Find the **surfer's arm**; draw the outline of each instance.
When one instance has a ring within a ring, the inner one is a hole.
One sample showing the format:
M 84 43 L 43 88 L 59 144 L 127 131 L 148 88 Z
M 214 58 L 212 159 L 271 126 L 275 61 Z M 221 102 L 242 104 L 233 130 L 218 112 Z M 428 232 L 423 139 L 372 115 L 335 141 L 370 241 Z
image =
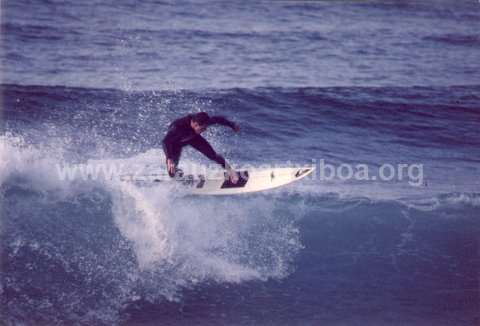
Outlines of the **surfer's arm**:
M 222 166 L 227 172 L 231 180 L 235 185 L 238 181 L 238 176 L 236 172 L 226 161 L 221 155 L 217 154 L 210 144 L 202 136 L 196 136 L 189 144 L 203 154 L 208 158 L 216 162 Z
M 224 125 L 229 127 L 235 131 L 239 131 L 239 126 L 235 123 L 222 116 L 211 116 L 209 120 L 209 125 L 216 124 Z
M 225 168 L 226 167 L 225 162 L 225 160 L 221 155 L 217 154 L 210 144 L 202 136 L 198 135 L 193 139 L 189 142 L 189 144 L 208 158 L 216 162 L 220 165 Z

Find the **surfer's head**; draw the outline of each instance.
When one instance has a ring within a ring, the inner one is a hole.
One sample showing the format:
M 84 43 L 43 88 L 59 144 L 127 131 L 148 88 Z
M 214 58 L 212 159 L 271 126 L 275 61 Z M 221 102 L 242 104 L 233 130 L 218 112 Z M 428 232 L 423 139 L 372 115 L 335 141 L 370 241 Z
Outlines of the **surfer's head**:
M 200 112 L 193 115 L 192 114 L 191 122 L 191 126 L 193 130 L 194 128 L 195 133 L 200 134 L 204 131 L 205 131 L 208 126 L 209 119 L 210 119 L 209 115 L 205 112 Z

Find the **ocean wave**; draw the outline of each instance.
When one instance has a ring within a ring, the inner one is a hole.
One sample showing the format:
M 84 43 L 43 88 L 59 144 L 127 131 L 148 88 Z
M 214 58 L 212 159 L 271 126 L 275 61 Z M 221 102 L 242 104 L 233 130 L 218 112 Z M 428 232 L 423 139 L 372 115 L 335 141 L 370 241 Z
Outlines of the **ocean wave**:
M 479 210 L 480 194 L 455 193 L 408 201 L 388 199 L 387 188 L 357 188 L 346 185 L 319 186 L 308 182 L 263 194 L 219 198 L 182 196 L 168 187 L 142 188 L 112 180 L 77 180 L 61 183 L 51 167 L 63 160 L 62 155 L 48 152 L 48 148 L 27 145 L 21 137 L 5 134 L 0 140 L 1 160 L 1 182 L 3 270 L 2 303 L 7 322 L 58 323 L 116 323 L 129 318 L 123 309 L 134 306 L 182 301 L 185 294 L 207 284 L 228 285 L 286 279 L 296 269 L 310 263 L 299 256 L 305 248 L 302 234 L 308 234 L 310 251 L 323 250 L 322 220 L 346 219 L 362 224 L 355 216 L 379 215 L 373 220 L 383 226 L 383 216 L 395 215 L 395 223 L 401 223 L 408 209 L 408 229 L 399 237 L 401 246 L 394 261 L 398 269 L 398 259 L 409 252 L 411 244 L 404 239 L 414 237 L 413 220 L 431 219 L 430 215 L 416 217 L 415 212 L 462 218 L 464 212 Z M 158 161 L 161 154 L 153 150 L 140 155 L 120 160 L 124 163 L 141 164 Z M 119 159 L 112 158 L 103 160 L 106 164 Z
M 51 168 L 62 160 L 34 146 L 26 146 L 19 137 L 6 136 L 1 139 L 2 175 L 1 191 L 4 261 L 2 299 L 9 321 L 21 320 L 25 322 L 93 322 L 104 323 L 117 322 L 123 305 L 139 296 L 160 300 L 176 300 L 182 290 L 203 282 L 238 283 L 250 280 L 280 279 L 290 274 L 293 259 L 301 248 L 298 229 L 294 223 L 296 214 L 291 208 L 279 212 L 278 203 L 260 197 L 249 199 L 202 199 L 174 196 L 169 187 L 161 187 L 142 189 L 129 184 L 108 180 L 96 181 L 88 180 L 60 181 Z

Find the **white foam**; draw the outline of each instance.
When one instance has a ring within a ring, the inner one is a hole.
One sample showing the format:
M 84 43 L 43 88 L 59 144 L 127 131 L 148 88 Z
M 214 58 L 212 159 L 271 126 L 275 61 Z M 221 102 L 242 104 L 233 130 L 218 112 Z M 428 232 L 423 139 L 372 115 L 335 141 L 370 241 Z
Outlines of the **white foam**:
M 164 223 L 165 217 L 169 215 L 164 213 L 169 210 L 167 194 L 168 189 L 159 187 L 148 189 L 140 189 L 130 183 L 114 181 L 109 186 L 112 192 L 114 221 L 120 231 L 133 245 L 140 269 L 146 269 L 154 266 L 156 263 L 169 258 L 170 253 L 169 250 L 168 235 Z
M 480 205 L 480 195 L 467 194 L 463 193 L 459 193 L 446 197 L 446 202 L 450 204 L 465 204 L 470 205 L 475 207 L 479 207 Z
M 294 224 L 294 211 L 290 217 L 277 217 L 276 203 L 262 196 L 258 196 L 248 200 L 236 198 L 178 197 L 169 184 L 141 188 L 132 183 L 116 181 L 106 181 L 112 195 L 114 222 L 124 237 L 131 241 L 140 269 L 145 271 L 159 269 L 170 272 L 168 278 L 178 284 L 194 283 L 207 279 L 223 282 L 241 282 L 245 280 L 258 279 L 277 278 L 285 276 L 296 253 L 301 247 L 298 231 Z M 151 164 L 164 160 L 163 155 L 156 151 L 150 151 L 121 161 L 125 165 Z
M 9 177 L 16 176 L 20 176 L 26 178 L 31 181 L 31 186 L 38 191 L 53 190 L 51 189 L 66 191 L 69 185 L 59 179 L 55 169 L 56 163 L 63 161 L 63 152 L 61 146 L 52 146 L 45 148 L 40 145 L 36 146 L 26 143 L 23 137 L 8 133 L 0 136 L 0 184 L 3 184 Z

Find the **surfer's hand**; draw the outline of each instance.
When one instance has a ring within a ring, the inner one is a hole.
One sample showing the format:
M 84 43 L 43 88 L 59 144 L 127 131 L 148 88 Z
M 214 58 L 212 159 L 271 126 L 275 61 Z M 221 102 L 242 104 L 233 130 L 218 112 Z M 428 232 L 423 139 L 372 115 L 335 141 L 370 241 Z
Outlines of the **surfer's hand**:
M 229 175 L 230 181 L 234 184 L 236 184 L 238 182 L 239 178 L 237 172 L 235 170 L 231 169 L 230 171 L 229 169 Z
M 171 159 L 167 159 L 167 168 L 169 173 L 173 175 L 174 173 L 175 175 L 175 164 L 173 160 Z
M 240 132 L 240 126 L 236 123 L 235 122 L 233 129 L 236 133 Z

